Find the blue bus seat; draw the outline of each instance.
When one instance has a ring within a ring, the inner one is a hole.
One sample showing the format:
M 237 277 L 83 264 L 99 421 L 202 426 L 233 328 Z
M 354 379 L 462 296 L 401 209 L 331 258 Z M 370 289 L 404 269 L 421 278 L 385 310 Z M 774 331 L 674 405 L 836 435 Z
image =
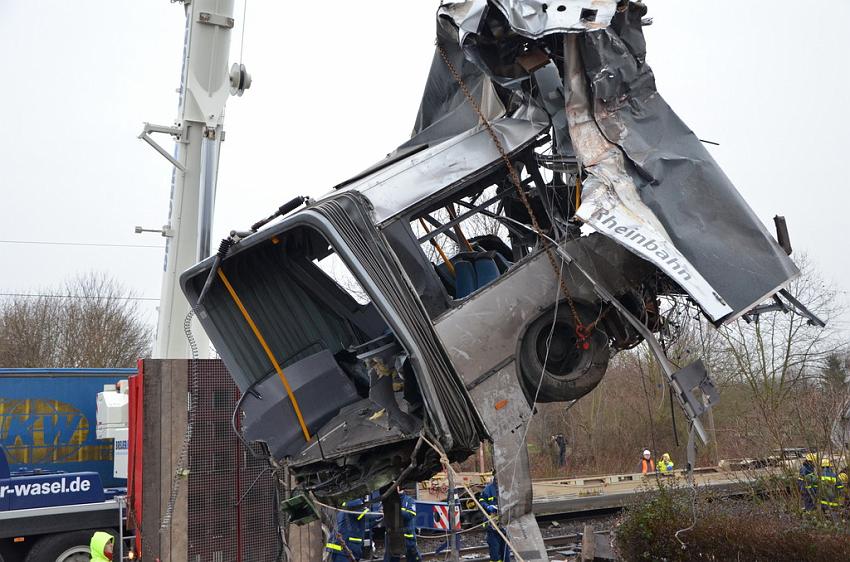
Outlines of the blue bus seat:
M 462 259 L 454 262 L 456 278 L 455 281 L 456 291 L 455 298 L 459 299 L 467 296 L 477 289 L 477 284 L 475 268 L 471 262 Z

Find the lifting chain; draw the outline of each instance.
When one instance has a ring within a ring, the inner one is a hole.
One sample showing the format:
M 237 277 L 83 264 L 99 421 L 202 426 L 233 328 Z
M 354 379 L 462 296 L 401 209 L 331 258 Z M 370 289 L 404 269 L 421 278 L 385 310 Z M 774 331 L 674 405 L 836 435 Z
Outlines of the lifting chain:
M 584 325 L 579 315 L 569 290 L 561 274 L 555 255 L 548 238 L 544 234 L 526 194 L 521 182 L 520 176 L 489 121 L 484 115 L 479 104 L 472 95 L 458 72 L 449 59 L 442 45 L 437 42 L 437 47 L 442 59 L 467 100 L 479 117 L 497 149 L 504 163 L 518 195 L 530 218 L 533 229 L 543 247 L 555 274 L 559 278 L 560 287 L 569 305 L 575 324 L 575 332 L 577 339 L 576 347 L 585 350 L 590 348 L 589 336 L 593 328 L 589 328 Z

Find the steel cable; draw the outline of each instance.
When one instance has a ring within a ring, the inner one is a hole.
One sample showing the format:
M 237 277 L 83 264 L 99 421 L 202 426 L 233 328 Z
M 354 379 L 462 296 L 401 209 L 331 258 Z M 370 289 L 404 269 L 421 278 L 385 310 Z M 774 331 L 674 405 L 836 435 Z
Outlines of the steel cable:
M 198 371 L 198 350 L 197 343 L 193 335 L 191 325 L 195 312 L 192 308 L 184 319 L 183 328 L 191 350 L 191 359 L 189 363 L 190 389 L 188 401 L 187 426 L 178 456 L 177 464 L 172 479 L 169 497 L 164 514 L 162 516 L 160 524 L 160 532 L 167 530 L 171 524 L 176 501 L 182 479 L 188 476 L 186 465 L 189 447 L 192 438 L 195 414 L 195 407 L 199 390 Z

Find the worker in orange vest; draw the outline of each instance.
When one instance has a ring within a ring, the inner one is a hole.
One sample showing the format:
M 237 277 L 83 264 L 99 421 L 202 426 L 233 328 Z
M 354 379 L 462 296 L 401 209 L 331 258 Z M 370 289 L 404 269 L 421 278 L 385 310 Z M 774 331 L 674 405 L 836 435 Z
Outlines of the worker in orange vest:
M 645 474 L 651 472 L 655 472 L 655 467 L 654 462 L 651 457 L 651 452 L 647 449 L 643 451 L 643 455 L 641 461 L 641 473 Z

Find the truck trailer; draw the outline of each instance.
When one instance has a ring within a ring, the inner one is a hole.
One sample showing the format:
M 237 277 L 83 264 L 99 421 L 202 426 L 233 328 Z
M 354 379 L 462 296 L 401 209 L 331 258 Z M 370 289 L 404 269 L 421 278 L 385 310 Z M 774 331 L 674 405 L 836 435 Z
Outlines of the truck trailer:
M 115 464 L 116 452 L 119 459 L 126 455 L 127 438 L 98 438 L 107 435 L 126 435 L 126 427 L 121 427 L 120 416 L 110 415 L 106 411 L 115 398 L 120 381 L 137 371 L 133 369 L 0 369 L 0 516 L 0 562 L 72 562 L 89 560 L 88 547 L 92 534 L 97 530 L 106 530 L 118 539 L 123 533 L 123 497 L 126 492 L 126 460 Z M 98 405 L 100 401 L 102 423 L 98 426 Z

